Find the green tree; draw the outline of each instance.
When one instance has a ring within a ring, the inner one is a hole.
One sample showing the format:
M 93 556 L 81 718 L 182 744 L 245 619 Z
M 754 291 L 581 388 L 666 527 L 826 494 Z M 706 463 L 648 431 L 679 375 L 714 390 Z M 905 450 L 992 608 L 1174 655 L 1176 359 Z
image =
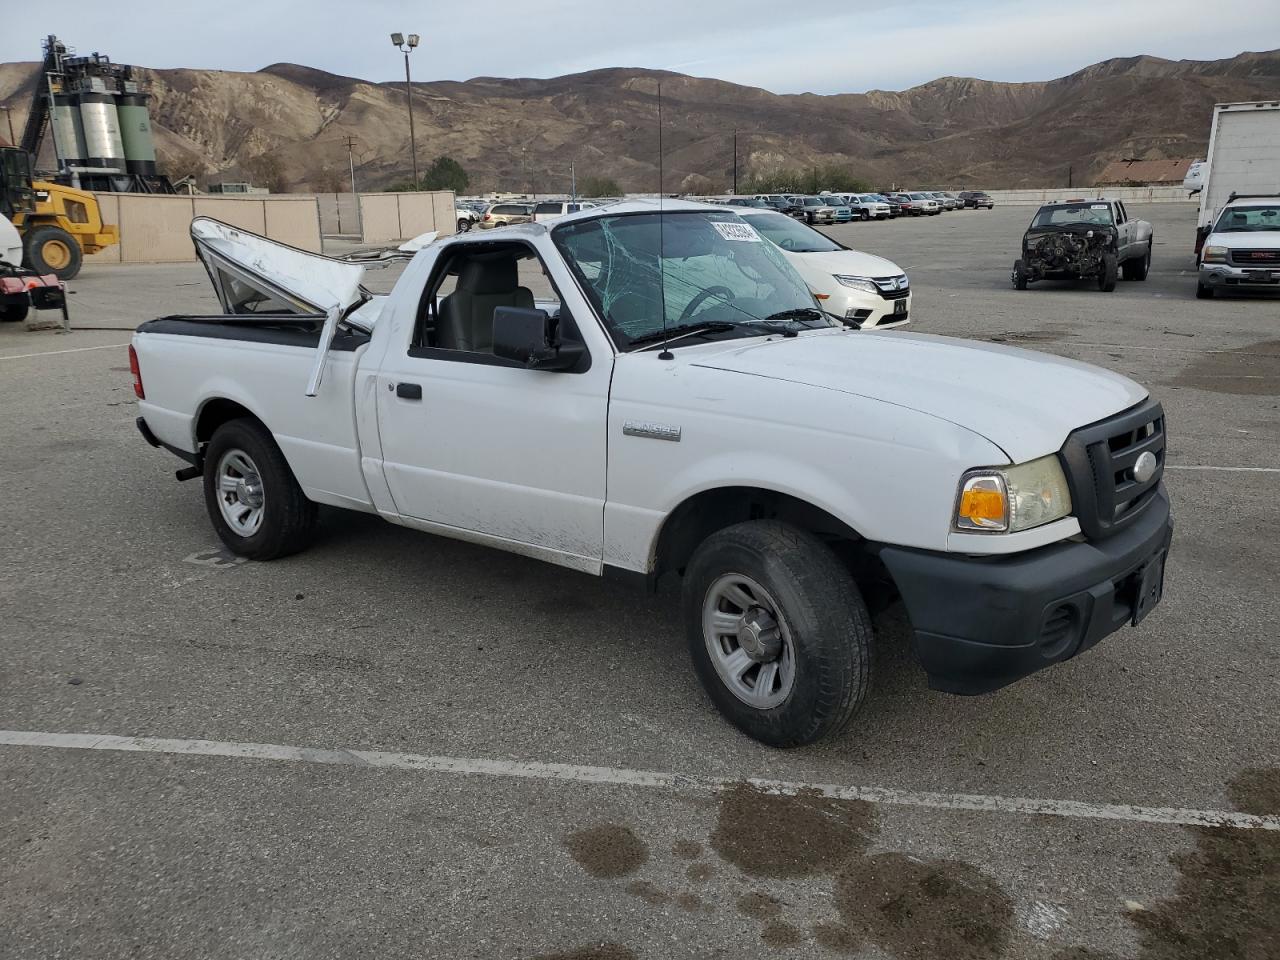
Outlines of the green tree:
M 439 156 L 433 160 L 416 184 L 411 180 L 394 184 L 387 189 L 393 192 L 451 190 L 456 193 L 463 193 L 470 183 L 470 178 L 464 167 L 450 156 Z
M 622 197 L 623 191 L 619 184 L 611 178 L 596 176 L 587 176 L 578 180 L 578 195 L 587 198 L 610 197 Z

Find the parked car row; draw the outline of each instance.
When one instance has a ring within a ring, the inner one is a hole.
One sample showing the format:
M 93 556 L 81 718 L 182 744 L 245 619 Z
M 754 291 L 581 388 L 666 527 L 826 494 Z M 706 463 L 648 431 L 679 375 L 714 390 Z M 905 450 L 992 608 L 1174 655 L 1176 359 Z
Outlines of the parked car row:
M 475 212 L 473 205 L 457 204 L 458 214 L 458 232 L 465 232 L 474 226 L 484 230 L 519 223 L 537 222 L 542 223 L 551 222 L 568 214 L 598 206 L 598 202 L 557 199 L 533 202 L 517 201 L 484 204 L 479 212 Z
M 710 201 L 740 207 L 765 206 L 794 217 L 812 225 L 845 223 L 854 220 L 885 220 L 903 216 L 937 215 L 948 210 L 994 208 L 994 201 L 986 192 L 970 191 L 953 194 L 941 191 L 903 191 L 888 193 L 840 193 L 827 191 L 816 195 L 778 194 L 758 194 L 752 197 L 715 198 Z

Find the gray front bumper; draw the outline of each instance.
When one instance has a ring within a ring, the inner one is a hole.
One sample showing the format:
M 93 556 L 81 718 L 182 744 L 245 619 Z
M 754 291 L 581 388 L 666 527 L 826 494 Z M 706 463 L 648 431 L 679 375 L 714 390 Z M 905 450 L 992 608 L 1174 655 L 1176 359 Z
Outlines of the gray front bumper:
M 1232 265 L 1213 263 L 1199 266 L 1199 282 L 1208 287 L 1273 289 L 1280 286 L 1280 267 L 1256 268 L 1244 268 Z

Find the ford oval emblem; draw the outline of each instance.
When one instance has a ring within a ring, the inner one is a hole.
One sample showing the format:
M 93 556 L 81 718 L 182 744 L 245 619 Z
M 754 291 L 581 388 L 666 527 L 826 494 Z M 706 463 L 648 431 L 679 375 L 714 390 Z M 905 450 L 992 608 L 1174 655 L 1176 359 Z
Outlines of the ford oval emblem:
M 1155 454 L 1149 451 L 1145 451 L 1140 455 L 1135 463 L 1133 470 L 1134 479 L 1140 483 L 1146 483 L 1155 475 L 1158 463 Z

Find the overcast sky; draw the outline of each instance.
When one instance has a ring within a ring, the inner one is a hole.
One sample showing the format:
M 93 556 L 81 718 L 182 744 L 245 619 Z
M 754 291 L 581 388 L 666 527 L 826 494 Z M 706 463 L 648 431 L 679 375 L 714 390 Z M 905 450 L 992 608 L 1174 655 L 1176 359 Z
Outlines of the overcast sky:
M 80 53 L 102 51 L 116 61 L 154 67 L 191 67 L 251 71 L 282 60 L 374 81 L 397 79 L 403 67 L 387 36 L 391 31 L 418 32 L 424 41 L 412 58 L 415 79 L 465 79 L 479 75 L 547 77 L 611 66 L 662 68 L 757 86 L 781 93 L 830 93 L 903 88 L 948 74 L 1011 81 L 1052 79 L 1106 58 L 1148 54 L 1174 59 L 1219 59 L 1247 50 L 1280 49 L 1280 0 L 1231 0 L 1229 16 L 1218 16 L 1207 0 L 1072 0 L 1066 3 L 1026 3 L 1020 0 L 865 2 L 861 0 L 809 0 L 789 5 L 770 0 L 550 0 L 470 0 L 464 3 L 381 0 L 222 0 L 216 3 L 126 4 L 91 0 L 61 0 L 56 4 L 2 0 L 4 29 L 0 33 L 0 62 L 38 59 L 42 37 L 51 31 Z

